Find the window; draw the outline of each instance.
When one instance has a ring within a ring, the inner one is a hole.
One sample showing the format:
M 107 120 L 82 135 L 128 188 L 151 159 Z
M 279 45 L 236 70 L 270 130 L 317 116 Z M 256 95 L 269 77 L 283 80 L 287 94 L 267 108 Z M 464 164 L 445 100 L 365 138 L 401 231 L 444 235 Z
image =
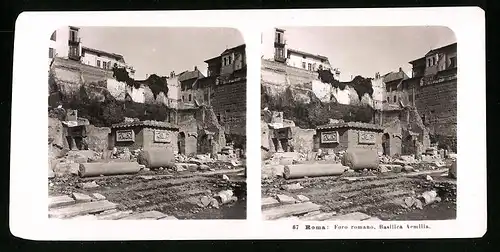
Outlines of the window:
M 432 59 L 432 65 L 436 65 L 436 59 L 434 56 Z
M 310 63 L 308 63 L 308 70 L 311 71 L 312 69 L 312 64 Z
M 56 41 L 56 31 L 54 31 L 51 36 L 50 39 L 50 40 L 55 41 Z
M 387 102 L 390 103 L 390 99 L 391 98 L 387 97 Z
M 107 65 L 107 64 L 108 63 L 103 61 L 103 69 L 106 69 Z
M 285 56 L 284 57 L 284 52 L 283 48 L 276 48 L 275 50 L 275 54 L 277 58 L 279 58 L 283 59 Z
M 457 62 L 456 57 L 451 57 L 450 60 L 450 68 L 456 68 L 457 66 Z
M 394 96 L 393 99 L 394 103 L 398 102 L 397 101 L 397 96 Z
M 190 93 L 189 95 L 188 98 L 189 96 L 188 100 L 191 101 L 192 99 L 192 97 Z
M 100 60 L 97 60 L 96 65 L 97 67 L 101 67 L 101 65 L 100 62 L 101 64 Z
M 231 55 L 229 56 L 228 57 L 228 64 L 229 66 L 232 62 L 232 58 Z
M 183 103 L 185 100 L 185 96 L 183 94 L 182 99 Z
M 78 31 L 74 29 L 70 29 L 70 41 L 75 42 L 77 42 L 78 36 Z
M 276 35 L 275 39 L 276 37 L 275 41 L 276 43 L 283 44 L 283 34 L 280 32 L 276 32 L 275 36 Z
M 55 49 L 53 48 L 49 48 L 49 58 L 54 58 L 55 54 Z
M 79 56 L 79 52 L 78 47 L 72 46 L 70 47 L 69 56 L 72 57 L 77 57 Z
M 306 69 L 306 63 L 304 62 L 302 62 L 302 68 L 305 69 Z

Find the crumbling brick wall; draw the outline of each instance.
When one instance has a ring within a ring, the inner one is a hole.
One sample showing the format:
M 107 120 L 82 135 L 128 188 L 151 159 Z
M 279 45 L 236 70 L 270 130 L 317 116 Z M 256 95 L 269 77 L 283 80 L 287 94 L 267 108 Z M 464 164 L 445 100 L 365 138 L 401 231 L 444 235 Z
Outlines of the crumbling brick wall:
M 455 78 L 454 80 L 450 80 L 439 83 L 421 86 L 416 94 L 415 103 L 421 117 L 424 118 L 424 123 L 430 130 L 431 134 L 447 136 L 456 138 L 457 120 L 457 82 Z
M 198 152 L 203 153 L 210 153 L 214 154 L 221 151 L 221 150 L 226 144 L 225 133 L 224 128 L 220 125 L 214 112 L 212 108 L 207 106 L 202 106 L 196 113 L 196 117 L 198 128 Z M 208 140 L 208 136 L 206 135 L 206 131 L 213 132 L 211 144 Z
M 219 85 L 214 88 L 214 92 L 211 104 L 220 124 L 224 126 L 226 134 L 246 135 L 246 80 L 242 80 L 237 82 Z

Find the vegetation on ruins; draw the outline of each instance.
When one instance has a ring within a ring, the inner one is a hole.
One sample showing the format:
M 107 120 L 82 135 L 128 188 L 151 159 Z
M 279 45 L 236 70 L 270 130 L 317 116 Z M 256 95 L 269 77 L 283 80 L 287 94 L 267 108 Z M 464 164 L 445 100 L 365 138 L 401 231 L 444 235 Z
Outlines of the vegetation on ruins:
M 117 81 L 126 83 L 130 87 L 139 88 L 141 84 L 148 86 L 151 90 L 153 94 L 155 99 L 160 92 L 162 92 L 167 96 L 168 90 L 167 79 L 165 76 L 161 77 L 155 74 L 150 75 L 146 80 L 142 81 L 137 81 L 130 77 L 126 69 L 122 67 L 113 67 L 113 76 Z
M 373 109 L 368 106 L 357 106 L 340 104 L 332 102 L 328 103 L 323 103 L 311 93 L 311 103 L 305 103 L 298 102 L 290 103 L 285 103 L 287 97 L 272 97 L 263 90 L 262 89 L 261 96 L 262 108 L 267 108 L 274 111 L 283 111 L 284 118 L 294 121 L 296 125 L 302 128 L 314 128 L 328 123 L 330 118 L 335 119 L 342 119 L 347 122 L 352 121 L 371 123 L 373 116 Z
M 60 103 L 64 109 L 73 109 L 78 110 L 78 116 L 88 119 L 90 123 L 98 127 L 108 127 L 115 123 L 123 122 L 126 117 L 137 118 L 141 120 L 147 120 L 166 121 L 168 112 L 172 109 L 162 104 L 145 104 L 128 101 L 118 101 L 112 97 L 109 93 L 105 93 L 105 98 L 103 102 L 101 102 L 95 99 L 91 99 L 87 93 L 86 89 L 82 86 L 79 91 L 79 92 L 69 97 L 63 96 Z M 54 108 L 49 108 L 49 116 L 58 118 L 63 121 L 65 114 Z
M 369 94 L 370 97 L 372 97 L 373 91 L 371 80 L 370 78 L 365 78 L 359 75 L 349 82 L 341 82 L 335 79 L 331 71 L 329 70 L 318 70 L 319 78 L 323 83 L 327 83 L 331 85 L 336 88 L 341 88 L 339 89 L 344 90 L 346 86 L 350 86 L 355 89 L 357 93 L 360 101 L 364 94 Z

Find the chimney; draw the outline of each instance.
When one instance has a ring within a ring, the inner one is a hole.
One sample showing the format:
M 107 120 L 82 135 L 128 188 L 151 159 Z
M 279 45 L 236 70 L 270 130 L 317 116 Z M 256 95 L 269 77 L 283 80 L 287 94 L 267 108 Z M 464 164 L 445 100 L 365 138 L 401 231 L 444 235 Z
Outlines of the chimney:
M 197 71 L 198 70 L 196 65 L 195 67 L 194 65 L 194 71 Z
M 402 68 L 400 66 L 399 68 L 399 72 L 402 72 Z

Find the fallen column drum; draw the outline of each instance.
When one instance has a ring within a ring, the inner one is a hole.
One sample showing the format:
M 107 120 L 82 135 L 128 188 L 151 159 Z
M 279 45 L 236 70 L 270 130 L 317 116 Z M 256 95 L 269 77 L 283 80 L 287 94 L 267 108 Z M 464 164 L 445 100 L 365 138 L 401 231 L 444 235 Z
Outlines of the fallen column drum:
M 79 177 L 91 177 L 103 175 L 107 175 L 130 174 L 134 174 L 140 172 L 140 165 L 136 162 L 112 162 L 108 163 L 81 163 L 79 167 Z
M 344 155 L 342 160 L 342 164 L 349 167 L 350 169 L 354 170 L 373 169 L 377 169 L 379 165 L 379 159 L 378 154 L 376 150 L 368 149 L 347 149 Z
M 335 176 L 340 175 L 350 168 L 339 164 L 297 164 L 295 165 L 288 165 L 284 167 L 284 178 L 287 179 L 308 177 L 329 176 Z
M 169 167 L 173 167 L 174 163 L 174 156 L 171 150 L 167 149 L 159 148 L 153 148 L 151 149 L 146 149 L 141 151 L 138 159 L 139 163 L 144 165 L 149 168 L 158 168 L 162 167 L 165 168 Z

